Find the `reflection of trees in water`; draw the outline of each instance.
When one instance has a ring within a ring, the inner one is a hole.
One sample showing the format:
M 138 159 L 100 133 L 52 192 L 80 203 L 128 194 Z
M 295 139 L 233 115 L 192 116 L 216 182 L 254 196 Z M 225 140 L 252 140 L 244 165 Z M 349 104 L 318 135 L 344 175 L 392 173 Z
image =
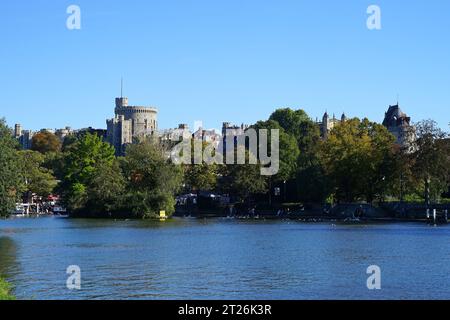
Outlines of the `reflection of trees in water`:
M 9 276 L 12 270 L 16 269 L 18 265 L 17 260 L 17 246 L 15 242 L 11 238 L 7 237 L 0 237 L 0 275 Z

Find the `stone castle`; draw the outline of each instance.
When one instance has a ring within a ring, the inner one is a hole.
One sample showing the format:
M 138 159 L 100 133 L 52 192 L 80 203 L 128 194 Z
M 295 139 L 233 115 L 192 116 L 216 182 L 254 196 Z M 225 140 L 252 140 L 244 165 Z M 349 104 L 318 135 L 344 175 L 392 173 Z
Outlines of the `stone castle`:
M 396 105 L 389 106 L 388 110 L 385 114 L 383 124 L 395 137 L 398 145 L 403 147 L 412 148 L 412 144 L 415 139 L 415 128 L 411 124 L 411 118 L 404 114 L 397 103 Z
M 320 122 L 316 121 L 320 128 L 321 137 L 324 139 L 327 139 L 330 132 L 334 127 L 341 123 L 346 121 L 348 119 L 347 118 L 344 112 L 339 120 L 338 120 L 334 114 L 332 118 L 329 117 L 328 112 L 325 112 L 324 116 L 323 114 L 322 122 Z
M 128 98 L 125 97 L 115 98 L 115 114 L 114 118 L 106 120 L 107 130 L 90 128 L 77 130 L 73 130 L 69 127 L 54 130 L 48 129 L 43 129 L 40 131 L 45 131 L 52 132 L 63 141 L 66 136 L 87 132 L 95 133 L 114 146 L 117 155 L 123 155 L 127 145 L 131 144 L 142 137 L 157 135 L 162 141 L 177 141 L 183 137 L 192 137 L 210 142 L 216 143 L 228 133 L 237 136 L 244 132 L 249 126 L 243 124 L 239 126 L 224 122 L 222 128 L 222 135 L 214 130 L 205 130 L 200 128 L 195 132 L 191 132 L 186 124 L 180 124 L 178 128 L 166 130 L 158 133 L 158 124 L 157 119 L 158 111 L 156 108 L 148 106 L 132 106 L 128 105 Z M 394 136 L 398 145 L 413 151 L 413 143 L 415 139 L 415 128 L 411 123 L 411 119 L 402 111 L 398 104 L 389 106 L 384 118 L 383 124 Z M 321 121 L 316 120 L 317 125 L 319 126 L 322 139 L 327 139 L 332 129 L 341 123 L 347 121 L 347 117 L 344 112 L 338 120 L 334 114 L 331 118 L 326 111 Z M 24 130 L 20 124 L 16 124 L 12 134 L 19 142 L 23 149 L 30 149 L 34 132 L 30 130 Z
M 415 137 L 415 128 L 411 124 L 411 118 L 409 117 L 402 111 L 397 103 L 396 105 L 390 105 L 385 115 L 383 123 L 382 123 L 395 138 L 398 145 L 407 148 L 412 152 L 413 144 Z M 316 121 L 320 128 L 321 137 L 326 140 L 330 132 L 334 127 L 347 120 L 345 113 L 343 113 L 340 119 L 337 119 L 335 115 L 331 118 L 326 111 L 323 117 L 322 122 Z
M 114 146 L 118 155 L 122 155 L 124 153 L 126 145 L 133 143 L 133 139 L 153 135 L 156 131 L 158 127 L 157 120 L 157 115 L 158 111 L 156 108 L 147 106 L 132 106 L 128 105 L 128 98 L 125 97 L 115 98 L 115 118 L 106 121 L 107 125 L 107 141 Z

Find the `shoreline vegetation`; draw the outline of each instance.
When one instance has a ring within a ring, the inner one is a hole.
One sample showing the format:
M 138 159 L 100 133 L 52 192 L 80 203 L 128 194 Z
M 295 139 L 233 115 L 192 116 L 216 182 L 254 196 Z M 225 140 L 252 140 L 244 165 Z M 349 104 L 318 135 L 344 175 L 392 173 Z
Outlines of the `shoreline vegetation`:
M 11 285 L 2 278 L 0 276 L 0 300 L 15 300 L 15 298 L 11 293 Z
M 442 131 L 433 120 L 421 121 L 413 126 L 415 139 L 406 145 L 398 145 L 394 136 L 383 125 L 364 119 L 353 118 L 340 122 L 323 138 L 318 125 L 302 110 L 278 109 L 266 120 L 258 122 L 248 127 L 257 130 L 279 129 L 279 172 L 273 176 L 261 176 L 260 171 L 263 166 L 259 160 L 256 165 L 200 164 L 174 165 L 166 155 L 177 142 L 162 142 L 155 136 L 138 139 L 126 147 L 124 156 L 116 156 L 115 149 L 100 136 L 83 131 L 67 136 L 62 140 L 49 131 L 42 131 L 33 136 L 31 150 L 22 150 L 4 119 L 0 121 L 0 216 L 13 213 L 16 203 L 39 203 L 39 207 L 45 207 L 47 199 L 55 196 L 71 217 L 98 218 L 158 219 L 162 211 L 167 218 L 173 215 L 194 216 L 198 212 L 216 210 L 216 214 L 240 217 L 262 215 L 267 212 L 276 217 L 286 217 L 295 212 L 313 212 L 316 217 L 330 216 L 340 218 L 359 216 L 363 212 L 365 218 L 411 218 L 410 213 L 419 210 L 423 218 L 427 209 L 436 208 L 438 203 L 448 203 L 450 196 L 450 141 L 448 133 Z M 203 151 L 212 149 L 207 142 L 192 139 L 192 144 L 200 143 Z M 246 145 L 245 153 L 248 161 L 251 156 L 251 149 Z M 381 207 L 390 203 L 401 203 L 396 207 Z M 218 206 L 217 201 L 225 198 L 227 202 Z M 289 208 L 285 203 L 294 203 L 297 207 Z M 408 203 L 419 203 L 414 207 L 408 207 Z

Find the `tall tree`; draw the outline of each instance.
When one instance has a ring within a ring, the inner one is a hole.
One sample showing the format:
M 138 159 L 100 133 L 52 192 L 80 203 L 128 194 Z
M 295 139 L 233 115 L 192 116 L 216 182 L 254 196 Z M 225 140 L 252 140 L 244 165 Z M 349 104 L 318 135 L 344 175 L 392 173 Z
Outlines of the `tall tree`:
M 171 163 L 167 157 L 164 149 L 153 141 L 147 139 L 136 144 L 128 146 L 126 151 L 126 155 L 122 163 L 123 172 L 128 183 L 125 203 L 131 212 L 137 217 L 151 217 L 157 215 L 160 210 L 165 210 L 168 215 L 172 214 L 175 209 L 175 201 L 174 197 L 177 192 L 181 188 L 183 176 L 181 167 Z
M 210 146 L 210 144 L 204 141 L 203 142 L 191 139 L 191 164 L 187 164 L 183 165 L 185 187 L 191 191 L 211 191 L 215 189 L 217 185 L 219 166 L 218 164 L 208 164 L 204 162 L 200 164 L 195 164 L 194 143 L 202 143 L 202 152 L 204 152 L 206 148 Z
M 104 162 L 98 164 L 90 182 L 87 187 L 88 200 L 86 205 L 89 209 L 89 213 L 98 216 L 106 216 L 118 211 L 123 211 L 124 205 L 123 199 L 125 192 L 126 182 L 124 178 L 118 161 L 116 160 L 111 164 Z
M 40 153 L 35 151 L 28 150 L 18 152 L 18 159 L 20 160 L 21 176 L 24 182 L 25 186 L 25 191 L 35 193 L 40 196 L 44 197 L 50 195 L 53 191 L 57 184 L 56 180 L 52 173 L 52 171 L 44 167 L 45 156 Z
M 14 209 L 16 200 L 17 200 L 20 194 L 21 183 L 19 163 L 16 150 L 17 146 L 17 141 L 13 139 L 11 130 L 7 126 L 4 119 L 0 119 L 0 216 L 4 216 L 9 215 L 10 211 Z
M 296 180 L 297 184 L 298 200 L 305 202 L 320 202 L 324 200 L 327 194 L 327 184 L 318 156 L 318 152 L 321 141 L 320 136 L 320 129 L 317 123 L 313 122 L 304 110 L 294 110 L 287 108 L 277 110 L 270 116 L 270 120 L 277 121 L 285 131 L 296 139 L 300 154 L 298 158 Z
M 251 127 L 257 130 L 257 131 L 261 129 L 267 129 L 269 135 L 268 140 L 270 143 L 271 139 L 270 133 L 272 129 L 279 130 L 279 157 L 280 167 L 278 172 L 272 179 L 273 182 L 280 182 L 288 180 L 294 178 L 297 170 L 298 158 L 300 154 L 300 151 L 298 147 L 297 142 L 293 135 L 288 134 L 280 125 L 277 121 L 271 120 L 266 121 L 260 121 Z
M 62 192 L 64 201 L 68 209 L 75 212 L 79 210 L 85 209 L 88 199 L 88 188 L 97 174 L 97 172 L 102 165 L 111 166 L 113 165 L 115 150 L 110 144 L 103 142 L 101 138 L 96 135 L 88 133 L 72 144 L 71 149 L 65 154 L 63 173 L 64 177 L 60 188 Z
M 229 164 L 221 168 L 222 172 L 221 186 L 224 192 L 238 197 L 242 201 L 246 201 L 253 195 L 264 194 L 268 192 L 268 183 L 270 178 L 261 175 L 261 164 L 250 164 L 249 157 L 256 158 L 256 156 L 251 154 L 248 150 L 244 150 L 245 154 L 245 164 Z M 243 146 L 238 146 L 235 150 L 239 148 L 246 148 Z
M 425 120 L 416 124 L 416 132 L 415 151 L 413 155 L 414 161 L 413 171 L 416 176 L 423 181 L 425 192 L 425 203 L 430 206 L 432 192 L 434 188 L 433 194 L 435 198 L 439 197 L 445 190 L 448 181 L 450 166 L 448 145 L 444 140 L 448 135 L 438 127 L 436 122 L 431 120 Z
M 302 124 L 311 121 L 307 114 L 304 110 L 293 110 L 289 108 L 285 108 L 283 109 L 278 109 L 271 114 L 269 120 L 278 122 L 279 125 L 284 129 L 286 133 L 293 135 L 297 140 L 302 134 Z
M 217 184 L 217 165 L 211 164 L 212 165 L 204 164 L 197 164 L 199 165 L 192 164 L 184 167 L 184 180 L 187 188 L 188 188 L 192 191 L 201 191 L 199 190 L 207 191 L 211 191 L 215 189 Z

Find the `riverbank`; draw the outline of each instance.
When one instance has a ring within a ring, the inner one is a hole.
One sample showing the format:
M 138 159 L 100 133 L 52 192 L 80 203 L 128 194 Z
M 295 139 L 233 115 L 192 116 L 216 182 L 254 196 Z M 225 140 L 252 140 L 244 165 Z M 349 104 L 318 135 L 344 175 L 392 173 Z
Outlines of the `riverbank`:
M 325 206 L 318 204 L 297 205 L 283 204 L 270 207 L 266 205 L 257 204 L 250 206 L 232 206 L 216 208 L 199 208 L 199 206 L 177 206 L 174 216 L 183 217 L 212 218 L 223 217 L 242 219 L 292 220 L 311 222 L 339 221 L 358 220 L 365 222 L 431 222 L 433 219 L 434 210 L 436 210 L 436 218 L 434 223 L 448 223 L 448 213 L 450 210 L 450 204 L 434 204 L 429 209 L 423 204 L 412 204 L 392 202 L 390 203 L 383 203 L 375 205 L 363 203 L 359 203 L 337 204 L 333 206 Z
M 348 222 L 375 223 L 379 222 L 386 223 L 390 222 L 394 223 L 409 222 L 441 224 L 447 224 L 450 208 L 450 204 L 435 204 L 428 211 L 424 204 L 416 204 L 386 203 L 375 205 L 356 203 L 349 204 L 339 204 L 332 206 L 328 206 L 309 204 L 304 206 L 297 204 L 283 204 L 271 207 L 260 205 L 256 205 L 249 207 L 234 205 L 230 211 L 230 207 L 200 208 L 196 206 L 187 207 L 178 205 L 173 215 L 168 215 L 167 218 L 173 217 L 186 218 L 197 218 L 201 219 L 210 218 L 223 218 L 243 220 L 291 220 L 303 222 Z M 160 216 L 156 215 L 144 217 L 140 217 L 137 215 L 123 212 L 119 214 L 92 214 L 86 213 L 82 214 L 54 215 L 57 217 L 64 218 L 87 219 L 100 220 L 104 219 L 117 220 L 161 220 Z M 46 215 L 14 215 L 11 217 L 40 217 Z M 435 217 L 434 210 L 436 211 Z
M 11 285 L 1 278 L 0 279 L 0 300 L 14 300 L 15 298 L 11 293 Z

